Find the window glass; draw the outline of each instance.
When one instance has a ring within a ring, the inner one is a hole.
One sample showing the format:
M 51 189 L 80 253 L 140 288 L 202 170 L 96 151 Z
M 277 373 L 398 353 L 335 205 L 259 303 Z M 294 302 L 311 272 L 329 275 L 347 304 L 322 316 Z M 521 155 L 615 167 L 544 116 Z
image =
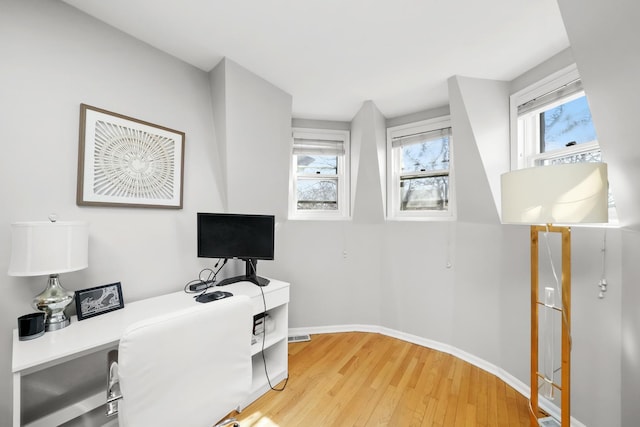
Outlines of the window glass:
M 449 138 L 447 136 L 436 139 L 427 140 L 417 143 L 402 146 L 402 172 L 437 170 L 449 169 Z
M 592 151 L 588 151 L 554 158 L 552 157 L 548 158 L 544 158 L 539 161 L 537 165 L 549 165 L 560 164 L 573 163 L 596 162 L 601 162 L 601 154 L 600 150 L 594 150 Z
M 543 111 L 540 118 L 541 130 L 541 143 L 540 152 L 547 152 L 583 143 L 591 142 L 597 139 L 586 95 L 579 98 L 566 102 Z
M 427 220 L 454 219 L 451 198 L 451 150 L 452 136 L 450 118 L 447 116 L 399 126 L 387 129 L 387 150 L 388 168 L 387 181 L 387 217 L 391 219 L 406 220 Z
M 439 176 L 435 177 L 413 178 L 410 177 L 402 178 L 400 184 L 401 189 L 400 193 L 401 201 L 400 209 L 403 211 L 418 210 L 446 210 L 448 207 L 448 176 Z
M 297 174 L 317 174 L 324 175 L 328 174 L 333 175 L 337 175 L 337 170 L 338 160 L 337 156 L 323 155 L 316 155 L 302 154 L 297 156 Z
M 337 179 L 332 180 L 322 179 L 297 179 L 297 208 L 303 210 L 338 210 L 338 184 Z

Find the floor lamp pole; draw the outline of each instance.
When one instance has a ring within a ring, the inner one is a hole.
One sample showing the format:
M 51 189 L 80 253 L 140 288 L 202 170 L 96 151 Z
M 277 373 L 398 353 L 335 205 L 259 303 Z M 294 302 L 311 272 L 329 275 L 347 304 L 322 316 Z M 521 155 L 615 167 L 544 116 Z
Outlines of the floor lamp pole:
M 543 376 L 539 371 L 539 307 L 546 305 L 539 299 L 539 233 L 553 232 L 561 234 L 562 267 L 561 286 L 562 303 L 560 308 L 554 308 L 561 312 L 562 321 L 561 354 L 561 385 L 552 383 L 552 387 L 561 391 L 561 427 L 570 427 L 570 375 L 571 325 L 570 309 L 571 305 L 571 231 L 569 227 L 531 225 L 531 391 L 530 395 L 531 413 L 531 427 L 538 427 L 539 408 L 538 383 Z

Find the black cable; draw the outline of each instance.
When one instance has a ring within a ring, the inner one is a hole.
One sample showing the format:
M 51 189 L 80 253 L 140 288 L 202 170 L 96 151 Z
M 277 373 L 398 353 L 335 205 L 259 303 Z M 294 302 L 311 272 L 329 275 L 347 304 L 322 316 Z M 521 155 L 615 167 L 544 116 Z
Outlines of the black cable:
M 229 260 L 225 258 L 226 259 L 219 259 L 214 266 L 213 269 L 209 268 L 205 268 L 200 271 L 198 279 L 195 279 L 188 282 L 185 285 L 183 289 L 185 293 L 192 294 L 199 294 L 193 297 L 196 298 L 203 294 L 207 292 L 207 290 L 215 286 L 216 277 Z M 193 291 L 188 288 L 194 284 L 204 284 L 206 288 L 194 291 Z M 204 272 L 208 273 L 206 279 L 202 278 Z M 219 268 L 218 266 L 222 260 L 223 261 L 221 266 Z
M 195 293 L 198 291 L 192 291 L 188 288 L 192 285 L 195 284 L 199 284 L 204 283 L 203 281 L 199 279 L 194 279 L 196 280 L 192 280 L 186 283 L 183 289 L 184 292 L 187 293 Z
M 200 271 L 200 272 L 198 276 L 200 277 L 197 279 L 192 280 L 186 283 L 183 289 L 185 293 L 197 293 L 201 291 L 193 291 L 188 288 L 193 284 L 206 284 L 209 279 L 203 280 L 202 277 L 203 272 L 208 271 L 209 273 L 209 277 L 210 279 L 212 272 L 213 274 L 213 270 L 209 268 L 205 268 Z M 214 268 L 217 267 L 217 262 Z
M 263 362 L 265 375 L 270 389 L 279 392 L 284 391 L 286 387 L 288 382 L 289 376 L 287 375 L 281 388 L 275 388 L 272 384 L 268 371 L 265 353 L 265 346 L 267 330 L 266 331 L 267 309 L 266 300 L 263 288 L 262 286 L 256 285 L 260 289 L 263 302 L 264 311 L 263 324 L 263 331 L 261 353 L 262 358 Z M 257 272 L 255 267 L 249 259 L 249 263 L 253 271 L 253 274 L 257 276 Z
M 204 269 L 200 272 L 207 270 L 209 271 L 209 275 L 206 282 L 202 282 L 208 285 L 201 291 L 199 295 L 195 296 L 194 299 L 199 297 L 207 292 L 209 288 L 217 286 L 215 284 L 216 278 L 218 274 L 226 264 L 228 261 L 228 259 L 224 257 L 222 265 L 219 268 L 218 265 L 220 262 L 220 258 L 216 263 L 214 267 L 215 271 L 208 269 Z
M 205 293 L 210 287 L 214 287 L 216 278 L 218 274 L 229 260 L 225 258 L 222 264 L 218 269 L 220 258 L 213 268 L 214 269 L 206 268 L 200 271 L 199 278 L 188 282 L 184 287 L 185 293 L 197 293 L 200 294 L 194 297 L 194 299 Z M 265 315 L 263 319 L 264 324 L 261 348 L 261 354 L 263 362 L 265 375 L 270 389 L 279 392 L 284 391 L 287 385 L 289 377 L 287 375 L 281 388 L 275 388 L 272 384 L 268 371 L 265 353 L 266 333 L 266 316 L 267 312 L 266 299 L 262 286 L 256 285 L 260 289 L 262 298 Z M 207 284 L 206 288 L 201 291 L 191 291 L 187 288 L 194 283 L 198 283 Z M 256 267 L 250 259 L 249 263 L 254 274 L 257 275 Z M 209 274 L 206 280 L 202 280 L 202 273 L 207 271 Z

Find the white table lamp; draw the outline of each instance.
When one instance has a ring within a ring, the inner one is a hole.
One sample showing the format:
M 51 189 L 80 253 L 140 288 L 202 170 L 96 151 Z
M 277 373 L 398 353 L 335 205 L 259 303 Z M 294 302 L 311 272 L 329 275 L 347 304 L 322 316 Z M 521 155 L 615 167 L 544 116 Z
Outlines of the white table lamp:
M 11 224 L 12 236 L 12 252 L 8 272 L 9 276 L 32 276 L 49 275 L 48 283 L 44 291 L 35 297 L 33 304 L 35 309 L 46 312 L 46 320 L 45 327 L 46 331 L 54 331 L 70 325 L 70 319 L 65 315 L 64 310 L 73 300 L 74 293 L 63 288 L 58 279 L 59 274 L 83 269 L 88 267 L 88 224 L 81 222 L 43 222 L 22 222 Z
M 539 383 L 545 386 L 547 397 L 553 398 L 554 389 L 561 391 L 561 427 L 570 427 L 570 404 L 571 290 L 571 249 L 570 228 L 566 224 L 603 223 L 608 222 L 608 196 L 607 165 L 603 163 L 568 163 L 517 170 L 502 175 L 502 223 L 531 225 L 531 373 L 530 416 L 531 426 L 539 426 L 538 420 L 542 415 L 539 411 Z M 561 287 L 556 279 L 555 287 L 545 287 L 544 298 L 540 298 L 538 262 L 539 254 L 538 240 L 541 233 L 561 233 L 562 261 Z M 546 336 L 547 349 L 543 363 L 543 369 L 539 370 L 539 310 L 560 311 L 562 320 L 561 378 L 559 384 L 554 375 L 556 370 L 553 359 L 553 340 Z M 560 300 L 557 296 L 561 296 L 561 307 L 556 305 Z M 565 224 L 557 227 L 551 224 Z

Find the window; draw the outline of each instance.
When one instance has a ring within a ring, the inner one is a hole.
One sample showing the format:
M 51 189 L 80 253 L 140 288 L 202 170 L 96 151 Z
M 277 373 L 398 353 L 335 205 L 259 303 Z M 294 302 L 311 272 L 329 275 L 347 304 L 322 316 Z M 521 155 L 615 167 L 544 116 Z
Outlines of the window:
M 517 123 L 520 151 L 518 168 L 560 163 L 590 161 L 600 161 L 600 153 L 588 103 L 580 79 L 575 79 L 547 93 L 524 102 L 520 101 L 517 106 Z
M 301 219 L 345 219 L 349 217 L 348 177 L 349 161 L 349 131 L 295 128 L 293 132 L 292 171 L 292 180 L 290 192 L 290 217 Z
M 572 67 L 555 75 L 512 96 L 511 100 L 513 136 L 512 144 L 513 150 L 512 169 L 516 169 L 562 163 L 601 162 L 602 158 L 587 98 L 576 68 Z M 616 222 L 615 204 L 610 190 L 609 192 L 609 210 L 610 222 Z
M 451 183 L 451 130 L 449 116 L 390 128 L 387 132 L 388 185 L 387 193 L 388 197 L 387 204 L 389 219 L 433 219 L 453 218 Z

